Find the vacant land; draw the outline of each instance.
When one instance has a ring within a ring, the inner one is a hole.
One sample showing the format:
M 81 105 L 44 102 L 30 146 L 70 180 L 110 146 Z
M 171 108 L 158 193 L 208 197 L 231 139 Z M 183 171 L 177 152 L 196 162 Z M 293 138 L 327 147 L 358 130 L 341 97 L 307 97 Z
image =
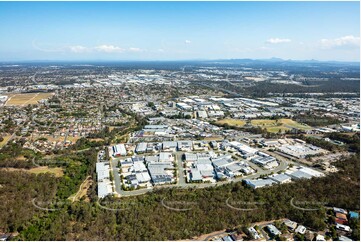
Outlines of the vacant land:
M 11 95 L 5 105 L 6 106 L 23 106 L 31 104 L 36 104 L 41 100 L 46 99 L 53 95 L 53 93 L 24 93 L 20 94 L 15 94 Z
M 216 136 L 206 137 L 202 140 L 207 141 L 219 141 L 223 140 L 223 137 L 219 135 L 214 135 Z
M 47 166 L 42 166 L 38 167 L 29 169 L 15 168 L 0 168 L 1 169 L 8 171 L 21 171 L 28 172 L 33 174 L 48 173 L 54 174 L 57 177 L 62 177 L 64 173 L 63 174 L 63 169 L 58 167 L 50 168 Z
M 91 178 L 91 176 L 88 176 L 83 182 L 80 186 L 79 189 L 76 194 L 74 194 L 68 198 L 73 202 L 78 201 L 82 198 L 85 197 L 85 201 L 89 202 L 89 197 L 87 197 L 88 190 L 91 186 L 93 182 Z
M 101 142 L 105 140 L 101 138 L 90 138 L 89 141 Z
M 258 127 L 266 128 L 268 132 L 272 132 L 273 133 L 281 131 L 282 132 L 293 129 L 293 128 L 303 130 L 307 130 L 311 129 L 311 127 L 307 125 L 301 124 L 291 119 L 282 119 L 274 120 L 262 119 L 259 119 L 255 120 L 251 120 L 251 125 L 254 126 L 260 126 Z
M 52 142 L 56 141 L 54 142 L 63 142 L 64 140 L 64 136 L 55 136 L 55 137 L 52 135 L 38 135 L 40 136 L 35 136 L 33 137 L 34 139 L 35 140 L 39 138 L 45 138 L 49 141 Z
M 251 124 L 254 126 L 273 126 L 277 125 L 277 120 L 260 119 L 259 119 L 254 119 L 256 120 L 251 120 Z
M 7 142 L 11 136 L 12 135 L 5 135 L 7 136 L 3 136 L 3 141 L 0 142 L 0 148 L 2 148 Z
M 246 122 L 245 120 L 233 119 L 225 119 L 217 121 L 217 123 L 222 125 L 224 124 L 228 124 L 230 126 L 242 127 L 243 126 L 247 123 Z
M 76 141 L 82 138 L 81 136 L 77 136 L 75 137 L 71 136 L 67 136 L 67 140 L 65 141 L 71 141 L 72 143 L 76 143 Z M 63 138 L 62 142 L 64 140 L 64 136 Z

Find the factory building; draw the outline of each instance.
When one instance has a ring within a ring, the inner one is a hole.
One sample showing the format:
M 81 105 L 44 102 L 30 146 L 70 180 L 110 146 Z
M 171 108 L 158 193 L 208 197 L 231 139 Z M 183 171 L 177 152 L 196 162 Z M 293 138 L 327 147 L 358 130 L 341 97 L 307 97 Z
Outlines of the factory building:
M 274 181 L 280 184 L 287 183 L 288 183 L 292 181 L 291 177 L 285 174 L 277 174 L 277 175 L 270 177 L 269 178 Z
M 109 176 L 110 168 L 109 163 L 102 162 L 98 162 L 97 164 L 96 162 L 97 183 L 97 194 L 99 198 L 103 198 L 110 194 L 112 194 L 112 189 L 111 184 L 109 178 L 110 174 Z
M 135 151 L 138 155 L 139 154 L 146 153 L 147 151 L 147 143 L 142 142 L 142 143 L 137 144 Z
M 151 178 L 153 185 L 169 184 L 173 182 L 174 182 L 174 178 L 173 171 L 174 167 L 173 166 L 170 162 L 157 162 L 159 163 L 154 163 L 148 164 L 148 168 Z
M 177 142 L 178 146 L 178 150 L 188 152 L 193 150 L 193 142 L 191 141 L 179 141 Z
M 177 142 L 173 141 L 165 141 L 163 142 L 162 143 L 162 150 L 165 151 L 175 152 L 176 151 L 178 146 Z
M 126 156 L 127 152 L 124 144 L 116 144 L 118 145 L 112 146 L 113 155 L 114 157 L 119 156 Z
M 272 185 L 276 183 L 276 182 L 270 179 L 266 179 L 252 180 L 244 179 L 246 180 L 243 180 L 245 183 L 254 189 L 263 187 Z
M 276 158 L 273 157 L 263 153 L 259 152 L 259 155 L 256 156 L 251 159 L 252 162 L 259 166 L 264 168 L 265 169 L 271 169 L 278 166 L 278 162 L 277 162 Z

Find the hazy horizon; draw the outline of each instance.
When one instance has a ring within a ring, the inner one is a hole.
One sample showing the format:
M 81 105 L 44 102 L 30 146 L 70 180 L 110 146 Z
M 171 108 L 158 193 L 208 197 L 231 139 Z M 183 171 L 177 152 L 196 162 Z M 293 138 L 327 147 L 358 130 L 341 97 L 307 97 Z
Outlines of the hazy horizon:
M 0 61 L 60 61 L 64 60 L 77 61 L 103 60 L 108 61 L 161 61 L 237 59 L 267 59 L 275 57 L 284 59 L 355 62 L 360 60 L 360 2 L 353 2 L 0 2 L 0 56 Z
M 86 60 L 78 59 L 73 60 L 69 59 L 36 59 L 30 60 L 32 59 L 16 60 L 0 60 L 0 63 L 22 63 L 22 62 L 26 63 L 39 62 L 39 63 L 46 62 L 200 62 L 233 61 L 247 61 L 245 60 L 254 61 L 277 62 L 316 62 L 325 63 L 329 62 L 344 63 L 351 63 L 360 64 L 359 60 L 352 61 L 332 60 L 328 60 L 306 59 L 284 59 L 276 57 L 269 58 L 238 58 L 222 59 L 223 58 L 216 59 L 200 59 L 202 58 L 194 59 L 138 59 L 134 60 L 128 59 L 111 59 L 113 60 L 105 59 L 90 59 Z

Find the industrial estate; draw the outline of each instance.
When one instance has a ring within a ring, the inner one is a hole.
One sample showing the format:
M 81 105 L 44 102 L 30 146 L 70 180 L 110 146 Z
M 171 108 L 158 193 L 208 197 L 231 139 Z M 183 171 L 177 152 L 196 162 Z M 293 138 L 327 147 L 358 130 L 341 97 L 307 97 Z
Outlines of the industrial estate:
M 58 65 L 1 65 L 1 113 L 1 189 L 5 189 L 11 180 L 2 180 L 22 174 L 30 179 L 50 179 L 43 184 L 57 184 L 53 195 L 35 196 L 31 202 L 36 205 L 27 218 L 45 206 L 34 199 L 49 199 L 53 201 L 46 209 L 46 215 L 56 211 L 67 211 L 61 199 L 73 204 L 96 204 L 107 211 L 122 211 L 116 203 L 136 203 L 152 195 L 164 197 L 155 203 L 172 213 L 193 211 L 194 201 L 175 200 L 170 203 L 168 191 L 175 193 L 204 193 L 232 188 L 233 193 L 225 192 L 230 196 L 237 194 L 258 194 L 276 189 L 281 191 L 290 187 L 300 195 L 302 186 L 317 186 L 318 182 L 337 177 L 352 188 L 359 185 L 339 162 L 346 162 L 354 167 L 353 160 L 359 153 L 360 114 L 359 109 L 357 66 L 339 66 L 335 63 L 334 69 L 340 68 L 348 73 L 341 77 L 320 64 L 311 63 L 310 69 L 320 68 L 322 73 L 310 75 L 304 70 L 281 70 L 277 63 L 272 62 L 272 68 L 260 70 L 258 61 L 252 64 L 236 61 L 232 68 L 210 63 L 173 63 L 168 69 L 159 67 L 160 63 L 152 63 L 153 68 L 139 66 L 127 68 L 118 63 L 101 66 L 97 64 L 83 66 L 76 64 Z M 296 215 L 290 212 L 276 217 L 267 216 L 244 223 L 238 221 L 226 229 L 203 230 L 183 239 L 232 241 L 237 240 L 341 240 L 356 239 L 358 232 L 359 207 L 323 200 L 322 207 L 315 199 L 319 190 L 311 197 L 293 197 L 288 203 L 290 211 L 300 211 Z M 225 196 L 218 199 L 223 205 L 222 211 L 230 210 L 246 213 L 265 205 L 268 199 L 245 201 Z M 5 239 L 28 236 L 28 229 L 16 229 L 19 234 L 3 223 L 0 228 Z M 310 211 L 317 211 L 317 225 L 302 218 Z M 318 92 L 314 85 L 307 87 L 309 82 L 318 83 L 318 89 L 326 82 L 331 91 Z M 280 87 L 293 86 L 293 91 L 277 93 L 272 85 Z M 271 84 L 265 95 L 259 97 L 257 89 Z M 353 88 L 341 91 L 337 82 L 348 83 Z M 303 198 L 314 203 L 301 203 Z M 206 201 L 212 203 L 212 197 Z M 128 211 L 138 211 L 134 208 Z
M 360 1 L 244 1 L 0 1 L 0 241 L 360 241 Z

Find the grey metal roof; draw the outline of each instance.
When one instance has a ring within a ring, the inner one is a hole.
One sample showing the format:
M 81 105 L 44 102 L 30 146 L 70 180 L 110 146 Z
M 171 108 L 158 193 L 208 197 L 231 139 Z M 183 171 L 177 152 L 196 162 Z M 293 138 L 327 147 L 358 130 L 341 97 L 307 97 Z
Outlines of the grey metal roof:
M 193 153 L 185 153 L 185 160 L 190 161 L 196 161 L 197 159 L 197 154 Z
M 96 165 L 96 172 L 105 171 L 109 170 L 109 163 L 101 162 L 97 162 Z
M 268 224 L 270 225 L 267 225 L 268 230 L 274 235 L 278 235 L 282 233 L 272 224 Z
M 168 148 L 177 148 L 177 142 L 173 141 L 163 141 L 162 143 L 162 147 L 163 149 Z
M 145 152 L 147 148 L 147 143 L 141 142 L 143 143 L 139 143 L 136 147 L 136 152 Z
M 313 177 L 309 174 L 298 170 L 299 171 L 296 171 L 292 173 L 291 173 L 288 175 L 295 179 L 300 179 L 304 178 L 305 179 L 309 179 Z
M 218 159 L 211 162 L 213 163 L 213 164 L 218 167 L 221 166 L 225 166 L 229 164 L 232 160 L 228 159 Z
M 111 193 L 108 190 L 108 184 L 105 182 L 98 182 L 98 197 L 102 198 L 108 195 L 109 194 Z
M 291 177 L 285 174 L 279 174 L 273 177 L 271 177 L 269 178 L 277 182 L 281 183 L 290 179 Z
M 191 179 L 194 181 L 202 180 L 202 178 L 201 174 L 199 170 L 195 168 L 191 168 Z
M 243 167 L 236 163 L 237 164 L 231 164 L 226 167 L 227 170 L 234 172 L 241 170 Z
M 273 185 L 275 182 L 270 179 L 261 179 L 259 180 L 245 180 L 246 183 L 256 188 L 265 186 L 269 185 Z

